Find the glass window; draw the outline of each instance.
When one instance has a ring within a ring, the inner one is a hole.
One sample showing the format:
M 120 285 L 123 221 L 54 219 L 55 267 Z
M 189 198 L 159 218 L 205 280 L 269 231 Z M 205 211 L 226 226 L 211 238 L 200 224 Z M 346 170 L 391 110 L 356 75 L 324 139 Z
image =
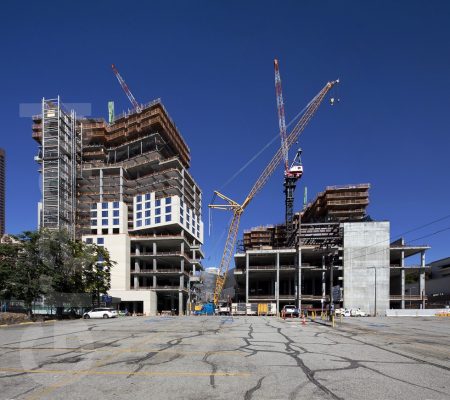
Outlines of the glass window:
M 137 200 L 135 201 L 140 202 L 142 201 L 142 197 L 143 196 L 139 195 L 137 196 Z
M 117 208 L 115 209 L 119 208 L 119 202 L 113 202 L 113 208 Z
M 108 217 L 108 211 L 102 211 L 102 217 Z
M 113 213 L 114 218 L 115 217 L 119 217 L 119 210 L 114 210 Z
M 180 199 L 180 204 L 182 208 L 184 205 L 184 203 L 182 199 Z
M 96 210 L 97 208 L 97 203 L 91 203 L 91 210 Z
M 156 208 L 155 211 L 155 215 L 160 215 L 161 213 L 161 208 Z
M 187 229 L 189 230 L 190 229 L 190 225 L 188 221 L 186 224 Z
M 166 214 L 167 213 L 171 213 L 171 206 L 166 206 L 165 209 Z
M 140 220 L 136 222 L 136 226 L 139 227 L 143 226 L 142 225 L 142 221 Z
M 181 215 L 180 217 L 180 220 L 181 224 L 184 224 L 184 219 Z
M 102 219 L 102 224 L 103 226 L 107 226 L 108 224 L 108 219 Z
M 166 222 L 170 222 L 171 220 L 171 216 L 169 213 L 167 216 L 166 214 L 165 220 L 166 218 Z
M 145 204 L 145 208 L 150 209 L 151 207 L 151 202 L 146 202 Z
M 149 194 L 145 194 L 145 200 L 150 200 L 151 199 L 151 195 Z
M 142 210 L 142 204 L 138 204 L 137 203 L 136 208 L 138 211 Z
M 119 225 L 119 219 L 113 219 L 113 225 Z
M 150 217 L 151 215 L 151 214 L 150 210 L 146 210 L 148 211 L 145 211 L 145 217 Z
M 97 224 L 97 220 L 96 219 L 92 219 L 91 222 L 91 226 L 96 226 Z
M 97 211 L 91 211 L 91 218 L 96 218 L 97 216 Z
M 103 202 L 102 205 L 102 209 L 108 209 L 108 203 L 107 202 Z
M 156 207 L 160 206 L 161 204 L 161 200 L 159 199 L 158 198 L 155 202 Z
M 97 243 L 98 245 L 103 244 L 104 244 L 104 238 L 100 237 L 98 238 L 97 239 Z
M 88 244 L 92 244 L 93 243 L 93 239 L 91 238 L 87 238 L 85 242 Z
M 171 204 L 171 197 L 167 197 L 165 201 L 165 203 L 166 205 Z
M 136 217 L 137 219 L 141 219 L 142 217 L 142 212 L 137 212 Z
M 145 224 L 147 225 L 151 225 L 151 221 L 150 218 L 149 218 L 145 220 Z
M 161 223 L 161 217 L 157 217 L 156 216 L 155 221 L 156 224 Z

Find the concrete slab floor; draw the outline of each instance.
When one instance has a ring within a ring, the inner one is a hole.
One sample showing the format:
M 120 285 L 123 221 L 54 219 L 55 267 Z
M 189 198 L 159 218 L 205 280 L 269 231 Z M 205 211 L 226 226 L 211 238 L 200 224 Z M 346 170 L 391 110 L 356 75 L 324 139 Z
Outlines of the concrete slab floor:
M 134 399 L 138 398 L 167 399 L 435 399 L 450 399 L 450 318 L 373 318 L 345 319 L 336 329 L 309 322 L 304 327 L 299 320 L 285 321 L 271 317 L 125 317 L 113 320 L 89 320 L 65 321 L 49 324 L 7 327 L 0 330 L 0 399 Z

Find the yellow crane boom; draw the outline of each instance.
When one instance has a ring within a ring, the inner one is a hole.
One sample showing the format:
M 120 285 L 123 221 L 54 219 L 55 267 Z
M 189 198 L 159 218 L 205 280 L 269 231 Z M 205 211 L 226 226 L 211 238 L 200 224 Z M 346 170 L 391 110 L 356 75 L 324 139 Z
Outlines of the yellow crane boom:
M 242 204 L 238 203 L 217 191 L 214 193 L 227 203 L 225 204 L 212 204 L 208 206 L 211 208 L 226 210 L 231 210 L 234 214 L 229 228 L 224 250 L 219 268 L 214 295 L 214 303 L 218 304 L 220 297 L 227 275 L 237 239 L 238 230 L 241 216 L 244 210 L 257 193 L 261 190 L 280 163 L 283 161 L 283 148 L 279 148 L 269 163 L 260 175 Z M 332 87 L 340 81 L 336 80 L 327 83 L 322 89 L 311 101 L 308 105 L 304 113 L 290 133 L 287 138 L 287 148 L 289 149 L 296 141 L 305 128 Z

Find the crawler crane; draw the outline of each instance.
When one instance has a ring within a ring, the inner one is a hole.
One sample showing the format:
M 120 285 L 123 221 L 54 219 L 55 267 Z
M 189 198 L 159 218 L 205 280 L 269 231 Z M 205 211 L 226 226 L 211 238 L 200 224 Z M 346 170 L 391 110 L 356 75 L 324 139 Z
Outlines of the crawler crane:
M 228 231 L 227 237 L 216 280 L 216 285 L 214 295 L 214 303 L 218 305 L 229 268 L 229 267 L 236 243 L 241 215 L 254 197 L 264 186 L 277 167 L 284 159 L 287 150 L 295 143 L 315 113 L 327 94 L 340 80 L 336 80 L 327 83 L 317 95 L 311 100 L 302 116 L 298 121 L 282 145 L 278 150 L 255 183 L 242 204 L 240 204 L 217 191 L 214 193 L 226 203 L 222 204 L 212 204 L 208 206 L 211 208 L 232 211 L 233 215 Z

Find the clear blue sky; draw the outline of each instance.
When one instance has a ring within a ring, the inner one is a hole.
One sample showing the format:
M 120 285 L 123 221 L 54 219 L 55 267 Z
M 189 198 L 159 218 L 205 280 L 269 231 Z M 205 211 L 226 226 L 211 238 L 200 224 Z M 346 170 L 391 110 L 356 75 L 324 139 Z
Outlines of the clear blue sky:
M 450 3 L 446 1 L 369 1 L 328 1 L 174 1 L 148 2 L 122 1 L 32 2 L 14 1 L 2 2 L 0 33 L 1 56 L 0 145 L 7 150 L 7 232 L 14 233 L 36 227 L 36 206 L 39 196 L 37 164 L 32 160 L 38 149 L 31 137 L 31 120 L 19 116 L 19 104 L 39 102 L 41 98 L 60 95 L 66 103 L 84 102 L 92 104 L 92 115 L 107 117 L 107 100 L 115 100 L 116 112 L 130 106 L 111 70 L 111 62 L 116 64 L 138 100 L 143 103 L 160 96 L 192 150 L 191 172 L 204 192 L 204 206 L 206 266 L 217 264 L 224 244 L 223 234 L 228 216 L 215 211 L 212 235 L 208 236 L 206 207 L 214 189 L 218 189 L 247 161 L 277 134 L 277 119 L 273 77 L 273 58 L 279 57 L 288 122 L 329 80 L 340 78 L 340 104 L 334 108 L 325 102 L 301 137 L 305 174 L 298 186 L 296 208 L 301 208 L 303 186 L 307 185 L 310 199 L 325 186 L 368 182 L 372 184 L 369 212 L 373 219 L 391 221 L 391 237 L 450 214 L 449 156 L 450 72 Z M 242 228 L 281 222 L 284 215 L 281 166 L 242 217 Z M 237 201 L 242 201 L 255 180 L 278 146 L 278 141 L 232 183 L 222 190 Z M 431 244 L 428 261 L 450 255 L 450 230 L 413 242 Z M 409 241 L 450 226 L 450 217 L 406 236 Z

